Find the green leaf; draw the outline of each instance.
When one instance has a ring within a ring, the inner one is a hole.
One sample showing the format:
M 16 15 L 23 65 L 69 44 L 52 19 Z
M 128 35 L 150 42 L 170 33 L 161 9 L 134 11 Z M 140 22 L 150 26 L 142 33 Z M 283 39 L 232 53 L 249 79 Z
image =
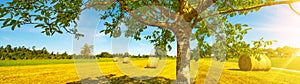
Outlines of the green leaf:
M 172 47 L 173 46 L 169 45 L 167 46 L 169 51 L 171 51 Z
M 46 31 L 46 35 L 49 36 L 50 36 L 50 32 L 48 31 Z
M 43 27 L 45 25 L 43 24 L 37 24 L 39 25 L 35 25 L 34 28 Z
M 2 26 L 4 27 L 8 26 L 7 23 L 12 20 L 8 19 L 6 19 L 3 24 Z
M 10 28 L 13 30 L 15 29 L 16 25 L 14 25 Z
M 0 19 L 0 21 L 5 21 L 7 19 Z

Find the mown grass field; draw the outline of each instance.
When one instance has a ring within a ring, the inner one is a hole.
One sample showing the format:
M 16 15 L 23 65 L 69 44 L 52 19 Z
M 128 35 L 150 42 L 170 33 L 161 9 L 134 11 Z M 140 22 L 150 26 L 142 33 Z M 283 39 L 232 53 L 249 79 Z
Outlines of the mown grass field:
M 40 65 L 55 64 L 69 64 L 74 63 L 74 60 L 72 59 L 64 59 L 56 60 L 49 59 L 45 60 L 0 60 L 0 67 L 3 66 L 20 66 L 35 65 Z M 110 62 L 114 60 L 112 59 L 107 59 L 103 60 L 97 60 L 97 62 Z
M 15 62 L 13 61 L 0 61 L 1 65 L 0 70 L 0 84 L 13 83 L 13 84 L 26 83 L 54 84 L 64 84 L 70 82 L 78 81 L 80 80 L 78 76 L 77 71 L 75 67 L 79 65 L 74 64 L 74 60 L 54 60 L 58 63 L 53 63 L 53 60 L 49 62 L 44 63 L 43 60 L 22 60 L 24 63 L 19 62 L 19 64 L 10 64 Z M 272 70 L 267 72 L 263 71 L 240 71 L 237 64 L 238 63 L 230 62 L 225 62 L 220 79 L 217 83 L 224 84 L 239 84 L 244 83 L 251 84 L 276 84 L 280 83 L 280 84 L 284 83 L 289 84 L 300 84 L 300 73 L 278 70 Z M 101 59 L 96 62 L 98 62 L 98 66 L 103 74 L 102 75 L 116 74 L 116 77 L 124 75 L 117 65 L 111 59 L 105 58 L 106 59 Z M 200 64 L 199 72 L 197 73 L 197 77 L 195 81 L 198 84 L 204 83 L 210 66 L 211 66 L 211 59 L 201 59 L 199 64 Z M 176 64 L 175 60 L 168 59 L 165 66 L 161 72 L 158 76 L 168 78 L 174 80 L 176 76 L 175 73 L 175 69 Z M 289 66 L 284 66 L 287 64 L 287 63 L 283 61 L 287 61 L 290 59 L 281 59 L 272 59 L 274 66 L 279 66 L 289 67 L 295 67 L 298 65 L 292 65 L 299 63 L 300 58 L 294 59 L 295 62 L 288 63 L 288 65 Z M 132 59 L 132 64 L 145 71 L 144 67 L 147 65 L 147 59 Z M 135 74 L 140 74 L 143 72 L 132 72 Z M 35 63 L 28 64 L 28 62 L 37 62 Z M 125 64 L 125 66 L 130 66 L 132 65 Z M 8 63 L 5 65 L 1 63 Z M 66 62 L 68 64 L 62 64 Z M 88 68 L 86 72 L 89 72 Z M 60 61 L 66 61 L 64 62 L 59 62 Z M 128 68 L 129 70 L 132 68 Z M 210 81 L 205 81 L 208 82 Z
M 0 66 L 20 66 L 35 65 L 40 65 L 55 64 L 65 64 L 74 63 L 74 60 L 1 60 L 0 62 Z
M 272 63 L 273 67 L 283 68 L 295 70 L 300 70 L 300 57 L 298 56 L 299 57 L 284 58 L 271 58 Z

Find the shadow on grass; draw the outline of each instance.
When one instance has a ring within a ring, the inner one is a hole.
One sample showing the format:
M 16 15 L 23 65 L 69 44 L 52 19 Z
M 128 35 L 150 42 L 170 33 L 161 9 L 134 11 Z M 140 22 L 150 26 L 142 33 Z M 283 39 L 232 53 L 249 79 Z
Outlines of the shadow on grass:
M 128 76 L 114 77 L 115 75 L 112 74 L 110 75 L 100 77 L 92 78 L 86 78 L 79 81 L 77 81 L 66 83 L 69 84 L 170 84 L 175 80 L 167 79 L 169 78 L 159 77 L 155 77 L 151 78 L 146 76 L 145 77 L 131 78 Z M 138 80 L 140 79 L 148 79 L 146 80 Z
M 259 72 L 269 72 L 269 70 L 258 70 L 260 69 L 256 70 L 247 70 L 235 69 L 229 69 L 227 70 L 236 71 L 241 71 L 246 72 L 246 71 Z
M 227 70 L 236 71 L 243 71 L 245 70 L 237 69 L 229 69 Z

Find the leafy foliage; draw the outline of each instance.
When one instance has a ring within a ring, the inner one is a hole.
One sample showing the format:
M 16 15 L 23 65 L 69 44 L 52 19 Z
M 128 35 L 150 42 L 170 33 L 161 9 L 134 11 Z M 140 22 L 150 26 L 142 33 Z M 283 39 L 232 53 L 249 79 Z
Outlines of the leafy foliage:
M 192 40 L 196 40 L 198 43 L 198 47 L 194 52 L 197 50 L 200 57 L 202 57 L 212 54 L 207 52 L 212 51 L 212 45 L 209 45 L 205 39 L 214 36 L 225 42 L 225 46 L 229 48 L 225 51 L 228 53 L 227 57 L 232 57 L 236 56 L 245 55 L 248 50 L 250 50 L 250 45 L 243 40 L 243 36 L 247 34 L 247 32 L 253 28 L 249 28 L 248 25 L 239 23 L 235 24 L 231 23 L 226 19 L 239 15 L 246 15 L 252 12 L 257 11 L 262 7 L 277 4 L 274 0 L 270 0 L 248 1 L 238 2 L 231 0 L 220 1 L 220 0 L 215 1 L 212 5 L 201 11 L 197 10 L 198 14 L 194 14 L 191 12 L 184 12 L 185 8 L 179 8 L 182 2 L 178 1 L 145 1 L 142 0 L 138 1 L 124 1 L 125 6 L 122 5 L 122 1 L 118 1 L 118 3 L 114 3 L 104 10 L 105 13 L 103 13 L 101 19 L 108 21 L 105 24 L 107 28 L 101 31 L 112 36 L 116 37 L 120 36 L 120 29 L 119 25 L 124 22 L 128 29 L 125 33 L 128 37 L 133 37 L 137 40 L 141 40 L 140 35 L 146 28 L 150 28 L 146 26 L 156 27 L 159 29 L 151 34 L 153 35 L 147 35 L 145 38 L 155 45 L 170 50 L 171 46 L 167 45 L 175 41 L 175 37 L 176 36 L 172 35 L 177 33 L 174 31 L 169 31 L 173 28 L 168 28 L 153 24 L 148 24 L 139 20 L 135 17 L 142 17 L 144 21 L 154 21 L 168 23 L 172 23 L 175 19 L 171 17 L 162 17 L 164 14 L 163 10 L 170 10 L 167 12 L 180 12 L 185 19 L 191 26 L 193 30 L 192 36 Z M 190 5 L 186 7 L 192 10 L 196 10 L 197 1 L 185 1 Z M 159 11 L 151 10 L 156 8 L 152 6 L 154 5 L 164 7 L 161 9 L 157 7 Z M 150 6 L 149 10 L 141 9 L 138 8 L 142 8 L 145 6 Z M 168 32 L 172 32 L 174 34 L 164 33 L 164 31 Z M 223 32 L 225 37 L 221 39 Z M 131 12 L 137 14 L 134 16 Z M 163 31 L 157 31 L 161 29 Z M 195 24 L 195 26 L 192 25 Z
M 198 3 L 198 1 L 189 0 L 187 1 L 180 1 L 174 0 L 168 1 L 164 0 L 158 1 L 160 0 L 149 1 L 145 0 L 119 1 L 116 2 L 108 0 L 89 0 L 85 2 L 81 0 L 50 0 L 52 1 L 45 0 L 25 1 L 17 0 L 13 0 L 0 5 L 0 22 L 2 22 L 2 28 L 7 27 L 11 27 L 13 31 L 17 27 L 27 24 L 34 24 L 35 28 L 42 28 L 44 33 L 47 35 L 52 35 L 55 33 L 63 33 L 62 29 L 70 33 L 75 34 L 75 37 L 84 36 L 76 31 L 76 21 L 82 11 L 89 8 L 92 8 L 98 11 L 104 11 L 100 19 L 105 20 L 106 29 L 101 31 L 113 37 L 119 37 L 121 33 L 119 25 L 123 23 L 130 28 L 126 32 L 126 37 L 133 37 L 137 40 L 141 40 L 140 36 L 141 32 L 149 26 L 161 28 L 161 32 L 154 31 L 152 35 L 145 36 L 145 39 L 150 40 L 150 42 L 163 48 L 171 49 L 170 43 L 174 42 L 175 36 L 171 32 L 176 33 L 167 28 L 154 24 L 147 24 L 142 22 L 132 15 L 131 12 L 135 13 L 139 16 L 143 16 L 144 20 L 171 23 L 176 19 L 170 17 L 162 17 L 165 15 L 164 10 L 169 10 L 169 12 L 179 12 L 191 26 L 191 27 L 197 31 L 193 33 L 193 37 L 198 41 L 199 50 L 204 51 L 209 48 L 206 42 L 204 41 L 205 37 L 209 37 L 213 35 L 215 30 L 225 30 L 226 34 L 227 44 L 236 49 L 241 41 L 237 40 L 237 38 L 242 39 L 247 32 L 249 30 L 241 28 L 247 26 L 240 24 L 233 24 L 227 21 L 227 18 L 239 15 L 246 15 L 252 12 L 257 11 L 262 7 L 280 4 L 290 4 L 297 1 L 286 1 L 264 0 L 258 0 L 254 1 L 250 0 L 246 1 L 224 0 L 212 0 L 212 3 Z M 212 22 L 216 20 L 211 18 L 217 18 L 222 21 L 224 27 L 216 27 L 219 29 L 211 30 L 207 26 L 212 24 Z M 145 6 L 156 6 L 163 7 L 160 11 L 150 10 L 140 10 L 138 9 Z M 196 8 L 201 5 L 200 9 Z M 73 28 L 68 28 L 73 25 Z M 139 10 L 137 11 L 131 11 L 133 10 Z M 235 32 L 239 30 L 239 33 Z
M 243 37 L 249 29 L 244 29 L 241 27 L 247 27 L 246 25 L 238 24 L 233 24 L 227 21 L 227 17 L 233 17 L 237 15 L 246 15 L 251 12 L 258 11 L 261 7 L 279 4 L 289 4 L 294 2 L 284 1 L 275 3 L 275 0 L 265 0 L 251 1 L 253 0 L 244 1 L 224 0 L 226 1 L 218 0 L 213 0 L 213 4 L 201 4 L 196 1 L 164 1 L 166 0 L 158 1 L 155 0 L 153 1 L 142 0 L 124 1 L 125 7 L 121 2 L 124 2 L 122 1 L 115 2 L 107 0 L 101 1 L 96 0 L 92 0 L 85 2 L 78 0 L 54 0 L 50 1 L 46 0 L 38 1 L 26 1 L 14 0 L 0 5 L 0 17 L 0 21 L 3 22 L 2 28 L 11 26 L 13 31 L 16 27 L 20 27 L 26 24 L 34 24 L 36 28 L 43 28 L 42 34 L 43 32 L 47 35 L 52 35 L 56 32 L 63 33 L 61 28 L 65 29 L 67 32 L 71 33 L 76 34 L 76 37 L 81 36 L 75 28 L 76 26 L 76 18 L 78 18 L 81 11 L 89 8 L 93 8 L 99 11 L 105 12 L 102 14 L 100 19 L 108 21 L 104 23 L 107 29 L 100 31 L 113 37 L 119 37 L 121 34 L 121 28 L 118 26 L 122 23 L 126 23 L 124 24 L 130 28 L 126 32 L 126 37 L 133 37 L 137 40 L 141 40 L 140 35 L 142 31 L 150 26 L 161 28 L 161 31 L 155 31 L 150 35 L 146 36 L 145 38 L 155 45 L 166 49 L 171 50 L 171 46 L 167 45 L 175 41 L 175 37 L 168 28 L 163 27 L 152 24 L 147 24 L 143 23 L 133 16 L 131 15 L 129 10 L 137 10 L 144 6 L 152 6 L 154 5 L 162 7 L 161 12 L 162 13 L 163 9 L 172 12 L 178 12 L 184 16 L 185 20 L 191 24 L 196 24 L 195 26 L 191 25 L 193 29 L 197 30 L 193 34 L 194 39 L 198 41 L 199 52 L 203 53 L 207 49 L 208 51 L 209 47 L 205 41 L 204 42 L 205 37 L 209 37 L 214 34 L 216 30 L 224 30 L 226 34 L 227 44 L 231 47 L 237 49 L 242 41 Z M 162 18 L 163 14 L 157 14 L 152 11 L 141 10 L 133 12 L 141 16 L 145 17 L 145 20 L 156 21 L 171 22 L 175 18 L 167 17 L 163 17 Z M 207 26 L 212 24 L 216 19 L 211 19 L 216 17 L 222 21 L 224 27 L 216 27 L 219 29 L 212 30 Z M 202 10 L 196 10 L 198 4 L 202 5 Z M 186 2 L 189 6 L 182 7 L 180 6 Z M 67 28 L 73 25 L 75 27 L 71 29 Z M 184 11 L 187 9 L 192 11 Z M 196 14 L 192 12 L 199 12 Z
M 252 50 L 248 51 L 249 52 L 251 53 L 249 54 L 254 54 L 252 53 L 259 54 L 264 54 L 264 50 L 267 46 L 271 45 L 275 42 L 278 42 L 276 40 L 264 41 L 263 37 L 262 39 L 261 37 L 260 40 L 256 41 L 252 41 L 254 46 Z M 264 48 L 261 48 L 262 47 Z
M 106 52 L 102 52 L 102 53 L 95 56 L 98 58 L 112 58 L 112 55 L 110 53 Z
M 2 22 L 2 24 L 1 28 L 7 27 L 11 27 L 12 31 L 13 30 L 17 27 L 19 28 L 23 25 L 28 24 L 34 24 L 34 28 L 41 28 L 44 30 L 40 33 L 44 33 L 49 36 L 52 35 L 57 32 L 58 33 L 63 33 L 62 29 L 68 32 L 76 35 L 76 37 L 83 36 L 82 34 L 79 34 L 75 28 L 77 25 L 76 21 L 79 16 L 81 9 L 79 8 L 83 5 L 81 0 L 50 0 L 52 1 L 44 0 L 36 0 L 32 1 L 32 0 L 27 1 L 19 0 L 13 0 L 10 2 L 6 2 L 6 4 L 0 4 L 0 22 Z M 74 28 L 69 28 L 70 26 L 74 26 Z

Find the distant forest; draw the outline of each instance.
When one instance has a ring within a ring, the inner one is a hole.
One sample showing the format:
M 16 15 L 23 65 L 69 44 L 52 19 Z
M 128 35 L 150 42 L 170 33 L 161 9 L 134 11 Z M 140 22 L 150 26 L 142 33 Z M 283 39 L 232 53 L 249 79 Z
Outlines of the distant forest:
M 7 47 L 1 46 L 0 47 L 0 59 L 3 60 L 22 60 L 39 59 L 72 59 L 72 56 L 67 54 L 67 52 L 61 53 L 61 54 L 57 52 L 56 53 L 52 52 L 48 52 L 46 48 L 45 47 L 39 50 L 34 49 L 37 47 L 33 46 L 30 48 L 26 48 L 25 46 L 19 47 L 13 47 L 10 45 L 5 46 Z
M 36 49 L 36 47 L 35 46 L 29 47 L 22 46 L 16 47 L 12 47 L 11 45 L 7 45 L 5 46 L 0 46 L 0 60 L 24 60 L 41 59 L 72 59 L 75 54 L 71 55 L 67 54 L 67 52 L 62 53 L 54 52 L 50 52 L 44 47 L 41 49 Z M 136 55 L 131 55 L 127 52 L 125 53 L 111 54 L 108 52 L 101 52 L 100 54 L 96 54 L 95 57 L 98 58 L 105 58 L 120 57 L 124 57 L 141 58 L 147 58 L 151 56 L 156 56 L 154 55 L 139 55 L 141 54 L 134 56 Z M 87 58 L 86 57 L 90 58 L 90 56 L 80 55 L 76 55 L 76 57 L 81 56 L 83 56 L 83 58 Z M 91 55 L 92 58 L 95 58 L 93 57 L 95 56 Z M 169 56 L 167 57 L 171 58 L 173 57 Z M 89 50 L 88 52 L 90 52 Z
M 34 46 L 27 48 L 25 46 L 15 47 L 10 46 L 12 45 L 7 45 L 5 46 L 0 46 L 0 60 L 22 60 L 41 59 L 72 59 L 75 54 L 71 55 L 67 54 L 67 52 L 62 53 L 54 52 L 50 52 L 44 47 L 41 49 L 36 49 L 36 47 Z M 287 46 L 283 46 L 285 47 L 279 47 L 275 49 L 270 48 L 266 49 L 264 49 L 264 53 L 269 57 L 290 57 L 294 56 L 299 55 L 299 48 L 295 48 Z M 122 57 L 143 58 L 147 58 L 153 56 L 159 57 L 162 58 L 161 56 L 156 53 L 154 54 L 156 55 L 139 55 L 141 54 L 135 55 L 130 55 L 128 52 L 124 53 L 111 54 L 108 52 L 102 52 L 99 54 L 93 55 L 97 58 L 103 58 Z M 196 50 L 191 50 L 191 59 L 194 58 L 208 58 L 212 56 L 200 56 L 199 52 L 195 51 Z M 169 58 L 175 58 L 175 56 L 171 56 L 165 55 Z M 235 56 L 233 57 L 228 57 L 231 58 L 235 58 L 240 56 Z M 77 55 L 80 56 L 82 55 Z

